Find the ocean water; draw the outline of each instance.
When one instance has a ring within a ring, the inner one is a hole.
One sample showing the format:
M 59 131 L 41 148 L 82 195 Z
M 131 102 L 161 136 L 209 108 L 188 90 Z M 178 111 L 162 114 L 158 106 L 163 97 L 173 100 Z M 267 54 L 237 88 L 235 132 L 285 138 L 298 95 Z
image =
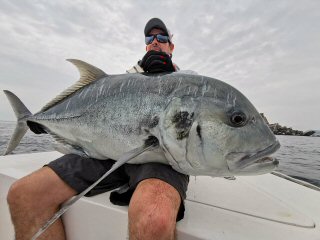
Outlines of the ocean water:
M 281 172 L 292 177 L 300 179 L 320 187 L 320 137 L 287 136 L 276 136 L 280 142 L 281 148 L 273 155 L 277 157 L 280 163 L 277 171 Z M 37 152 L 52 151 L 54 150 L 52 145 L 53 139 L 47 134 L 36 135 L 29 130 L 18 146 L 14 151 L 13 154 L 29 153 Z M 2 155 L 4 152 L 8 142 L 14 130 L 15 122 L 10 122 L 0 121 L 0 154 Z
M 278 159 L 280 163 L 277 171 L 281 172 L 292 177 L 305 181 L 320 187 L 320 137 L 291 136 L 277 136 L 278 139 L 282 147 L 274 154 Z

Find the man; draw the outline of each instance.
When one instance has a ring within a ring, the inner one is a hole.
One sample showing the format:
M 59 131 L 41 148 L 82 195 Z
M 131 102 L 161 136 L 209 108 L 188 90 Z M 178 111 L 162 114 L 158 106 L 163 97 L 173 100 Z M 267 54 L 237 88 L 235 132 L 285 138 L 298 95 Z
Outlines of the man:
M 113 191 L 110 196 L 110 202 L 121 205 L 129 205 L 128 213 L 129 219 L 129 232 L 131 240 L 158 239 L 163 239 L 167 240 L 175 238 L 175 232 L 176 220 L 183 218 L 184 207 L 183 202 L 185 198 L 189 177 L 173 170 L 170 166 L 157 163 L 148 163 L 144 164 L 125 164 L 109 176 L 88 194 L 93 195 L 120 187 L 122 191 Z M 17 181 L 11 186 L 7 198 L 16 235 L 16 240 L 30 239 L 38 230 L 59 208 L 61 204 L 73 196 L 81 192 L 103 175 L 113 164 L 114 160 L 106 160 L 86 159 L 73 154 L 67 154 L 29 175 Z M 171 61 L 173 49 L 172 36 L 161 19 L 153 18 L 146 24 L 145 31 L 146 48 L 147 52 L 141 62 L 128 72 L 146 72 L 150 73 L 173 72 L 178 68 Z M 63 224 L 60 219 L 38 238 L 41 239 L 66 239 Z
M 171 59 L 174 48 L 174 44 L 172 42 L 172 35 L 161 20 L 157 18 L 153 18 L 146 24 L 144 32 L 145 36 L 146 49 L 147 53 L 141 61 L 131 69 L 127 71 L 128 73 L 143 72 L 157 73 L 158 72 L 172 72 L 180 69 L 172 63 Z

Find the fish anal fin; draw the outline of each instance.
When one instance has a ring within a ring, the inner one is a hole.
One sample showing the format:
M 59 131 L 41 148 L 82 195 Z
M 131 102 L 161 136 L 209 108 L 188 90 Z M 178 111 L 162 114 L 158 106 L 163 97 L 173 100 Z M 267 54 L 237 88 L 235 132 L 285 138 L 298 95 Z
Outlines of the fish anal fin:
M 74 154 L 78 155 L 82 157 L 87 157 L 88 159 L 88 156 L 83 149 L 79 146 L 74 145 L 65 139 L 59 136 L 52 132 L 50 132 L 50 134 L 54 139 L 56 143 L 54 145 L 55 150 L 64 154 Z
M 80 148 L 76 148 L 72 145 L 68 145 L 59 143 L 57 143 L 54 145 L 54 149 L 59 152 L 65 154 L 74 154 L 79 155 L 79 156 L 88 158 L 88 155 Z

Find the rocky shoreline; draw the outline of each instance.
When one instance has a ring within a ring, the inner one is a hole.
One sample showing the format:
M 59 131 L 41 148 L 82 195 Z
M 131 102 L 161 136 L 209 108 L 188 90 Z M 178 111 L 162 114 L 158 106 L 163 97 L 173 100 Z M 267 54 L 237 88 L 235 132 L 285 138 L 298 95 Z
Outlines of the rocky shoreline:
M 275 135 L 284 135 L 303 136 L 319 136 L 317 135 L 316 135 L 316 131 L 311 130 L 306 132 L 298 130 L 293 129 L 290 127 L 283 126 L 278 123 L 269 123 L 269 122 L 264 114 L 265 113 L 260 113 L 262 117 L 269 127 L 272 130 Z

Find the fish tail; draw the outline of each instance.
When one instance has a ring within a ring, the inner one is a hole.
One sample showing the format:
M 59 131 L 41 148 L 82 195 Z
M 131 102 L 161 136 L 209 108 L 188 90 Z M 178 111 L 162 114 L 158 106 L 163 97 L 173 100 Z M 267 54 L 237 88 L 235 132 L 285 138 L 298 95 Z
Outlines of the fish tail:
M 17 146 L 27 131 L 28 130 L 27 119 L 28 117 L 32 116 L 32 114 L 26 107 L 18 97 L 10 91 L 4 90 L 4 92 L 8 99 L 10 103 L 17 118 L 17 123 L 13 134 L 10 140 L 4 155 L 6 155 L 12 152 Z

